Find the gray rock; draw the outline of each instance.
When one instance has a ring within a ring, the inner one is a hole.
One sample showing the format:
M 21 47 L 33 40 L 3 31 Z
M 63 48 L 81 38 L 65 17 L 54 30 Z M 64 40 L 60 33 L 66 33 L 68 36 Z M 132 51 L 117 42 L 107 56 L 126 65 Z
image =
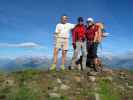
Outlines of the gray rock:
M 95 93 L 95 100 L 100 100 L 100 95 L 97 93 Z
M 127 88 L 132 89 L 133 89 L 133 86 L 131 86 L 127 83 L 125 83 Z
M 124 86 L 120 85 L 116 86 L 122 91 L 126 91 L 125 90 Z
M 133 89 L 133 86 L 128 86 L 130 85 L 126 86 L 130 89 Z
M 58 91 L 58 87 L 54 87 L 53 90 L 54 92 Z
M 70 87 L 64 84 L 63 83 L 60 87 L 61 90 L 66 90 L 70 89 Z
M 88 79 L 89 77 L 89 81 L 94 82 L 96 81 L 96 77 L 94 76 L 89 76 Z
M 49 96 L 53 98 L 60 98 L 62 96 L 60 94 L 56 93 L 49 93 Z
M 81 77 L 79 76 L 75 76 L 74 79 L 76 82 L 80 83 L 81 81 Z
M 57 83 L 62 84 L 62 83 L 61 79 L 57 78 Z
M 88 72 L 87 75 L 90 76 L 95 76 L 99 73 L 98 72 L 90 71 L 92 72 Z
M 13 79 L 8 79 L 4 81 L 4 85 L 9 86 L 13 86 L 15 82 L 14 81 Z

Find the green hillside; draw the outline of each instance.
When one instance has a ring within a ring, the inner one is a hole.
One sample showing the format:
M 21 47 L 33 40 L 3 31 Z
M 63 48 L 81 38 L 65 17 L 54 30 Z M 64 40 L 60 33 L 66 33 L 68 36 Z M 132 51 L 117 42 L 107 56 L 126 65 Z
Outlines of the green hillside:
M 15 72 L 9 73 L 2 73 L 1 71 L 0 78 L 0 100 L 133 100 L 133 71 L 121 70 L 123 71 L 117 70 L 115 70 L 111 73 L 106 73 L 98 74 L 95 76 L 89 76 L 87 72 L 71 71 L 63 71 L 65 72 L 59 71 L 53 72 L 33 70 L 26 70 L 24 71 Z

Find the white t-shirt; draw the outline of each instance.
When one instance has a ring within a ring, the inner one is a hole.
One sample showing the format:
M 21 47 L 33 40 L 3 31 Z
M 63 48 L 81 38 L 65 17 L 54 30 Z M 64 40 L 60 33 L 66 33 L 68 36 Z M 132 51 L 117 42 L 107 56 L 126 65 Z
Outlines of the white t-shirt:
M 75 24 L 67 23 L 66 24 L 58 23 L 56 26 L 55 33 L 57 33 L 56 36 L 57 37 L 69 38 L 70 34 L 70 32 L 75 26 Z

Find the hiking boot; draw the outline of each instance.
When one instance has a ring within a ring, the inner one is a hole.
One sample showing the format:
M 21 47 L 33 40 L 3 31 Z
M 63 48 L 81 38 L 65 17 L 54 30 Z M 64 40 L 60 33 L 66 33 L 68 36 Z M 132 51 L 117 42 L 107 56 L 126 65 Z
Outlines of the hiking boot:
M 62 64 L 60 68 L 62 68 L 60 69 L 64 71 L 65 70 L 65 66 L 63 65 Z
M 74 68 L 75 67 L 69 66 L 68 65 L 68 70 L 73 70 Z
M 52 64 L 50 68 L 50 71 L 56 70 L 56 64 Z
M 74 67 L 73 66 L 69 66 L 68 69 L 70 70 L 74 70 Z

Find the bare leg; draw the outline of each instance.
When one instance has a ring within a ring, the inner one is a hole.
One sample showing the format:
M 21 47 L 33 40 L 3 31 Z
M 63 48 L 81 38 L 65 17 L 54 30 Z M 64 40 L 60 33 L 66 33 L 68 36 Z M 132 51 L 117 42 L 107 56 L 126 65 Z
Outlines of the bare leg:
M 54 55 L 53 53 L 54 57 L 53 56 L 54 59 L 54 64 L 57 64 L 58 60 L 58 49 L 56 48 L 54 48 Z
M 62 50 L 62 65 L 64 65 L 66 61 L 67 50 Z
M 98 68 L 98 58 L 94 58 L 94 66 L 96 71 L 98 71 L 97 66 Z

